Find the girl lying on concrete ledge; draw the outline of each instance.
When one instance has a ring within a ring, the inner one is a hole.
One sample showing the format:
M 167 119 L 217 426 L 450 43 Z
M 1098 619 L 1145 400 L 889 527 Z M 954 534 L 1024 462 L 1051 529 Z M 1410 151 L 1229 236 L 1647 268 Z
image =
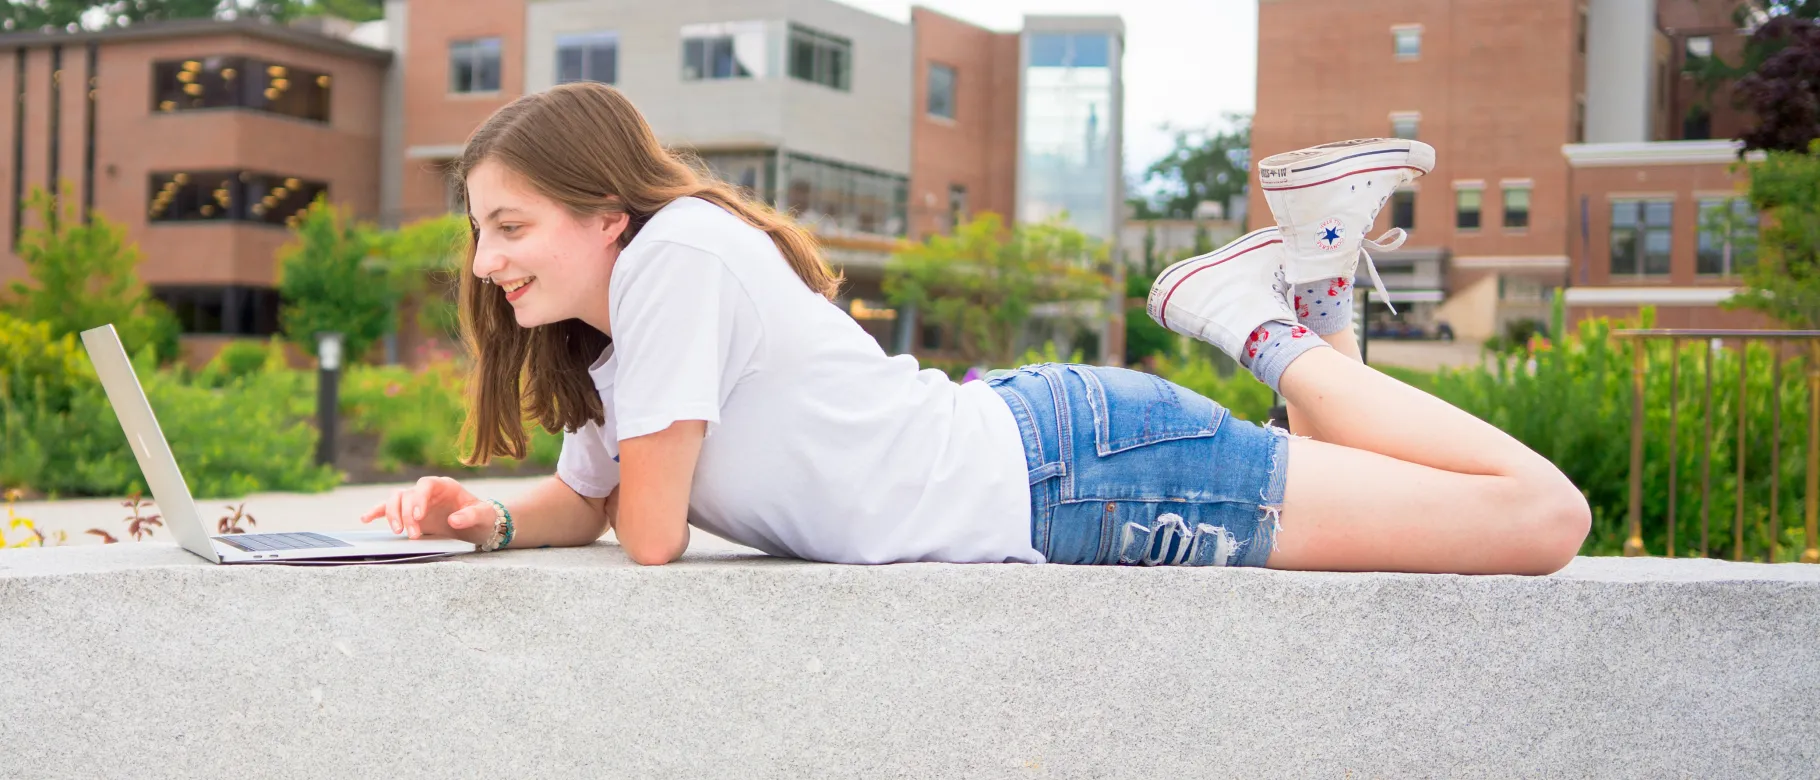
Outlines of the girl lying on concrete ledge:
M 1167 328 L 1217 345 L 1287 398 L 1293 435 L 1232 418 L 1220 404 L 1149 374 L 1098 366 L 1044 364 L 961 385 L 906 355 L 890 356 L 831 300 L 839 283 L 806 229 L 669 154 L 634 107 L 614 88 L 586 82 L 525 96 L 498 111 L 473 134 L 454 170 L 473 228 L 460 290 L 462 329 L 475 365 L 469 419 L 474 463 L 526 453 L 525 417 L 565 434 L 555 476 L 508 504 L 474 495 L 450 478 L 426 478 L 365 515 L 405 534 L 457 536 L 488 549 L 591 544 L 610 528 L 632 561 L 663 565 L 683 555 L 693 527 L 774 555 L 858 565 L 910 561 L 1246 566 L 1306 570 L 1548 574 L 1568 564 L 1589 530 L 1589 510 L 1581 493 L 1551 463 L 1487 423 L 1363 365 L 1350 327 L 1353 274 L 1376 214 L 1395 189 L 1434 167 L 1434 149 L 1415 140 L 1369 139 L 1318 146 L 1262 160 L 1258 175 L 1277 223 L 1162 272 L 1150 293 L 1149 314 Z

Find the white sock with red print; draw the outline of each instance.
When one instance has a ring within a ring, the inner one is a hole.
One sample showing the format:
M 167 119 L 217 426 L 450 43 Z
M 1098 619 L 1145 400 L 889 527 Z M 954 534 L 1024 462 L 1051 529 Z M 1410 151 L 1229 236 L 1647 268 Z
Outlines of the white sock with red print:
M 1354 301 L 1352 279 L 1334 278 L 1324 281 L 1301 285 L 1295 289 L 1293 303 L 1298 321 L 1315 333 L 1323 336 L 1339 332 L 1351 326 Z
M 1239 357 L 1240 363 L 1274 391 L 1280 392 L 1278 384 L 1283 373 L 1294 360 L 1311 349 L 1329 346 L 1306 326 L 1273 320 L 1264 323 L 1254 330 L 1247 339 Z

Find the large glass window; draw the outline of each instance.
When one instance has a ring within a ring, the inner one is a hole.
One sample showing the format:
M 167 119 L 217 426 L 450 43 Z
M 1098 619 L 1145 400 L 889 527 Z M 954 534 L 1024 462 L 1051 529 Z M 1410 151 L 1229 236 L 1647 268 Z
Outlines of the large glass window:
M 154 173 L 150 175 L 148 217 L 150 222 L 224 221 L 252 222 L 279 225 L 294 225 L 297 217 L 320 195 L 327 196 L 327 184 L 286 176 L 248 171 L 215 170 L 209 171 Z
M 955 95 L 956 91 L 956 70 L 951 66 L 931 62 L 929 68 L 927 82 L 927 93 L 926 110 L 929 115 L 950 119 L 954 119 L 956 115 Z
M 851 89 L 852 45 L 848 39 L 821 32 L 793 23 L 790 27 L 789 58 L 789 72 L 793 78 L 820 84 L 836 89 L 846 91 Z
M 1531 189 L 1527 186 L 1505 186 L 1502 192 L 1503 210 L 1503 226 L 1508 229 L 1525 229 L 1529 226 Z
M 183 60 L 160 61 L 153 64 L 152 110 L 159 112 L 220 108 L 245 108 L 326 123 L 330 117 L 331 75 L 317 71 L 301 69 L 260 58 L 237 56 L 209 56 Z
M 494 92 L 500 90 L 501 60 L 501 42 L 498 37 L 451 42 L 449 51 L 450 59 L 450 91 L 456 93 Z
M 690 81 L 747 78 L 763 78 L 766 74 L 767 49 L 764 22 L 736 22 L 687 25 L 682 28 L 683 50 L 682 79 Z
M 1064 216 L 1072 226 L 1099 240 L 1111 240 L 1115 235 L 1118 177 L 1111 135 L 1114 118 L 1111 35 L 1104 33 L 1028 33 L 1025 38 L 1027 65 L 1023 81 L 1024 119 L 1021 132 L 1017 219 L 1038 223 Z
M 556 82 L 560 84 L 581 81 L 590 81 L 608 84 L 616 84 L 617 72 L 617 54 L 618 34 L 611 32 L 560 34 L 556 38 Z
M 1756 244 L 1759 216 L 1746 198 L 1721 198 L 1698 200 L 1700 219 L 1698 245 L 1697 274 L 1731 276 L 1754 264 L 1756 257 Z
M 776 153 L 771 151 L 755 152 L 724 152 L 702 153 L 697 155 L 714 176 L 728 183 L 746 190 L 750 197 L 772 204 L 776 202 L 775 180 L 776 176 Z
M 182 332 L 193 334 L 242 335 L 264 336 L 278 332 L 280 298 L 277 289 L 254 286 L 198 286 L 164 285 L 151 287 L 150 294 L 165 304 L 172 312 Z
M 790 152 L 785 159 L 787 207 L 803 221 L 824 232 L 848 232 L 894 236 L 903 236 L 906 228 L 907 178 L 901 176 Z
M 1611 254 L 1611 274 L 1616 275 L 1669 275 L 1672 247 L 1673 201 L 1664 200 L 1613 200 L 1610 242 Z

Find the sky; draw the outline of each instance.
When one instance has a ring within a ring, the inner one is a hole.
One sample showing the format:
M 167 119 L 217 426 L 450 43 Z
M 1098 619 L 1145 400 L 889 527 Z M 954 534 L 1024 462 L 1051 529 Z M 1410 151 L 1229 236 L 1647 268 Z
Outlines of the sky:
M 1251 113 L 1255 107 L 1257 0 L 1008 0 L 921 0 L 917 4 L 998 31 L 1017 31 L 1024 15 L 1077 14 L 1120 15 L 1126 27 L 1124 66 L 1125 108 L 1125 168 L 1135 175 L 1172 148 L 1172 136 L 1158 127 L 1165 123 L 1179 127 L 1224 127 L 1223 115 L 1230 112 Z M 912 3 L 907 0 L 839 0 L 898 21 L 908 21 Z

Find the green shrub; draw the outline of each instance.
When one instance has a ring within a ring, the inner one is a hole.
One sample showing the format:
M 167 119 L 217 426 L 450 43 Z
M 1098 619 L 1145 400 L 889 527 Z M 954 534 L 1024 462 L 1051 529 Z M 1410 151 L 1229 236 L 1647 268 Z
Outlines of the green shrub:
M 1261 424 L 1267 422 L 1269 409 L 1275 402 L 1275 393 L 1246 370 L 1236 370 L 1223 376 L 1211 360 L 1195 353 L 1182 358 L 1159 357 L 1157 361 L 1157 373 L 1166 379 L 1213 400 L 1231 411 L 1238 418 Z
M 1593 529 L 1581 553 L 1592 555 L 1620 554 L 1628 531 L 1633 343 L 1611 336 L 1612 321 L 1588 320 L 1555 344 L 1539 343 L 1532 355 L 1504 355 L 1479 368 L 1444 370 L 1435 377 L 1434 394 L 1495 425 L 1556 464 L 1586 494 L 1593 513 Z M 1646 354 L 1643 491 L 1643 541 L 1649 554 L 1666 554 L 1669 442 L 1676 441 L 1676 555 L 1697 554 L 1700 537 L 1701 451 L 1711 443 L 1710 555 L 1732 558 L 1735 503 L 1740 492 L 1737 477 L 1738 380 L 1742 358 L 1745 377 L 1745 560 L 1760 559 L 1767 550 L 1770 465 L 1772 374 L 1769 348 L 1755 344 L 1745 356 L 1730 348 L 1713 350 L 1712 436 L 1706 436 L 1702 414 L 1706 342 L 1682 343 L 1677 351 L 1666 342 L 1654 342 Z M 1781 525 L 1799 524 L 1807 413 L 1803 361 L 1784 363 L 1777 398 L 1781 406 Z M 1669 396 L 1670 364 L 1678 364 L 1678 416 L 1670 425 Z M 1641 327 L 1653 324 L 1653 311 L 1644 309 Z
M 427 467 L 451 472 L 472 471 L 459 461 L 465 445 L 460 436 L 466 413 L 465 372 L 454 361 L 440 361 L 417 370 L 396 366 L 353 366 L 344 378 L 341 390 L 341 407 L 354 430 L 376 434 L 380 438 L 377 466 L 384 471 L 396 471 L 406 466 Z M 547 432 L 533 422 L 528 424 L 527 462 L 553 467 L 560 451 L 561 435 Z
M 195 382 L 210 387 L 218 387 L 265 370 L 268 362 L 269 347 L 267 343 L 249 340 L 234 340 L 225 345 L 209 362 L 195 378 Z
M 0 315 L 0 485 L 29 487 L 49 494 L 118 495 L 145 490 L 145 483 L 115 415 L 84 352 L 73 335 L 53 336 L 51 326 Z M 193 494 L 200 498 L 235 496 L 266 490 L 322 491 L 340 482 L 337 471 L 313 464 L 316 432 L 299 413 L 299 395 L 307 399 L 313 385 L 307 376 L 262 373 L 244 377 L 218 389 L 186 384 L 173 373 L 155 370 L 150 349 L 143 349 L 135 359 L 136 370 Z
M 96 215 L 84 221 L 75 198 L 68 195 L 54 196 L 35 186 L 25 205 L 34 212 L 41 227 L 25 229 L 16 248 L 30 282 L 13 282 L 0 310 L 22 320 L 49 324 L 52 335 L 69 334 L 112 323 L 124 343 L 136 346 L 151 345 L 161 362 L 177 357 L 179 325 L 166 306 L 151 297 L 136 272 L 142 258 L 137 246 L 129 242 L 124 227 Z

